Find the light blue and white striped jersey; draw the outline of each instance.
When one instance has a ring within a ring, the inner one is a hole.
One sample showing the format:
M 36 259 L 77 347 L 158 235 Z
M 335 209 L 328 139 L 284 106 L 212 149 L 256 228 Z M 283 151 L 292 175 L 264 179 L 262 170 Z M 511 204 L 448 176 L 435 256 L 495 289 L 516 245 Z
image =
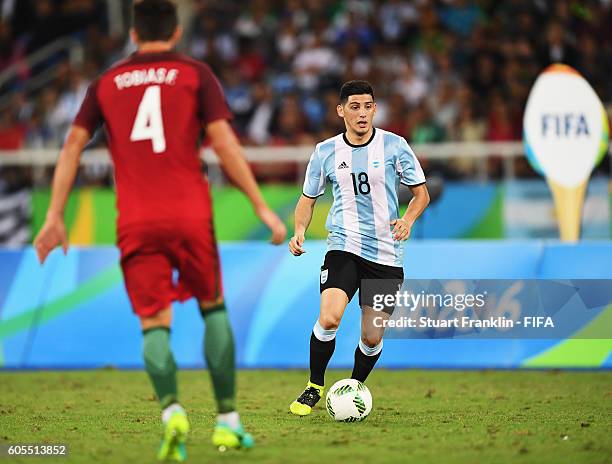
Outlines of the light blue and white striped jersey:
M 309 162 L 306 172 L 303 194 L 312 198 L 322 195 L 328 182 L 332 185 L 333 203 L 326 221 L 328 250 L 338 250 L 350 252 L 370 261 L 389 266 L 403 266 L 403 243 L 393 240 L 391 220 L 399 218 L 398 190 L 400 182 L 411 187 L 425 182 L 424 173 L 414 153 L 404 138 L 390 132 L 375 128 L 371 139 L 363 145 L 357 146 L 350 144 L 343 133 L 317 144 Z

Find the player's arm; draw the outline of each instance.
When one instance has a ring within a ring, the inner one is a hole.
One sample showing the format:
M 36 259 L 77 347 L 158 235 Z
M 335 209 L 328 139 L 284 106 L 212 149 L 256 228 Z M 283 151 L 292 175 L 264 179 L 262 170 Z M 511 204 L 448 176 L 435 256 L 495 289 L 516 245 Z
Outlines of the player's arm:
M 317 147 L 312 154 L 306 169 L 303 191 L 303 195 L 299 199 L 295 211 L 295 228 L 294 235 L 291 239 L 289 245 L 290 252 L 295 256 L 299 256 L 305 252 L 303 246 L 305 239 L 305 234 L 311 221 L 316 200 L 320 196 L 324 193 L 325 188 L 326 178 L 321 159 Z
M 317 197 L 313 198 L 303 195 L 299 199 L 295 209 L 294 217 L 295 219 L 295 229 L 294 234 L 289 243 L 290 252 L 295 256 L 299 256 L 306 252 L 302 247 L 305 240 L 305 234 L 311 221 Z
M 398 157 L 396 167 L 401 183 L 408 186 L 412 192 L 413 196 L 404 215 L 400 218 L 392 220 L 391 223 L 394 227 L 393 232 L 394 239 L 403 241 L 409 238 L 413 224 L 426 208 L 430 200 L 429 194 L 425 182 L 426 181 L 424 173 L 416 156 L 404 138 L 399 140 L 398 153 Z
M 64 209 L 78 170 L 81 154 L 90 137 L 89 131 L 82 127 L 72 126 L 68 134 L 64 145 L 60 153 L 56 166 L 53 179 L 50 205 L 48 209 L 45 222 L 34 241 L 34 246 L 41 264 L 43 263 L 50 252 L 57 246 L 61 244 L 65 254 L 68 248 L 67 234 L 64 222 Z
M 392 221 L 391 224 L 394 225 L 393 234 L 395 240 L 405 240 L 409 238 L 412 226 L 417 219 L 423 212 L 429 204 L 430 198 L 426 184 L 424 182 L 423 184 L 414 186 L 409 186 L 413 196 L 404 215 L 399 219 Z
M 283 242 L 286 236 L 286 227 L 280 219 L 268 206 L 244 157 L 242 148 L 229 123 L 224 119 L 220 119 L 207 124 L 206 129 L 207 133 L 211 140 L 213 149 L 219 158 L 229 179 L 247 196 L 258 216 L 272 232 L 271 243 L 278 244 Z

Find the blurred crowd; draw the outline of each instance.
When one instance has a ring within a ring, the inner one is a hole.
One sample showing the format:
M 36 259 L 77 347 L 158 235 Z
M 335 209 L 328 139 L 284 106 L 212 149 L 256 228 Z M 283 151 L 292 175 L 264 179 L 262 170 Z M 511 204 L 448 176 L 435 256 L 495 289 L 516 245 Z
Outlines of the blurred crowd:
M 612 103 L 612 1 L 492 0 L 342 0 L 255 0 L 248 2 L 232 0 L 194 0 L 181 47 L 183 51 L 210 64 L 222 82 L 238 133 L 245 144 L 282 146 L 314 143 L 344 130 L 335 110 L 340 83 L 350 79 L 367 79 L 374 85 L 378 109 L 376 125 L 405 136 L 411 143 L 454 141 L 505 141 L 521 139 L 522 111 L 530 88 L 539 72 L 551 63 L 562 62 L 577 68 L 591 83 L 603 101 Z M 67 33 L 79 39 L 84 47 L 79 65 L 63 56 L 57 57 L 54 80 L 34 94 L 22 86 L 33 71 L 24 66 L 10 88 L 1 89 L 12 97 L 0 107 L 0 148 L 57 148 L 83 97 L 88 82 L 114 60 L 133 50 L 125 33 L 110 35 L 107 2 L 102 0 L 2 0 L 0 28 L 0 72 L 42 46 Z M 128 1 L 116 0 L 129 10 Z
M 604 101 L 612 101 L 612 27 L 612 8 L 609 2 L 455 0 L 441 1 L 351 1 L 335 2 L 315 0 L 253 1 L 248 9 L 238 7 L 239 2 L 212 2 L 201 0 L 196 2 L 196 15 L 191 21 L 186 49 L 192 56 L 208 61 L 221 76 L 229 103 L 236 117 L 236 126 L 247 143 L 280 145 L 310 143 L 338 133 L 343 127 L 335 112 L 339 84 L 350 79 L 367 79 L 374 85 L 378 108 L 376 125 L 406 136 L 411 143 L 454 141 L 505 141 L 521 139 L 522 111 L 530 88 L 540 71 L 552 62 L 563 62 L 577 68 L 591 83 Z
M 61 143 L 67 128 L 74 117 L 84 96 L 88 83 L 102 70 L 110 64 L 109 59 L 119 57 L 125 42 L 125 33 L 112 35 L 109 27 L 107 2 L 100 0 L 0 0 L 0 149 L 23 148 L 57 148 Z M 61 38 L 71 38 L 75 44 L 79 44 L 77 57 L 69 47 L 45 55 L 45 59 L 33 65 L 26 63 L 23 58 L 34 55 Z M 31 81 L 50 73 L 43 86 L 30 87 Z M 3 79 L 2 75 L 11 71 L 11 75 Z

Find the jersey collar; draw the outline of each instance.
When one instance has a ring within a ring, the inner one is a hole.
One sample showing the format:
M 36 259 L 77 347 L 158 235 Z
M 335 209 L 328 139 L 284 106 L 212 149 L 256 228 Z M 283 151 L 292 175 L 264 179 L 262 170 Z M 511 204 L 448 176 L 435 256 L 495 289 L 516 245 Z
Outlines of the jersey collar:
M 141 52 L 137 51 L 132 53 L 129 58 L 130 62 L 140 63 L 144 63 L 152 61 L 157 61 L 165 59 L 171 59 L 176 57 L 177 53 L 173 48 L 172 50 L 151 52 Z
M 376 134 L 376 129 L 374 126 L 373 129 L 371 136 L 368 141 L 362 144 L 351 144 L 346 136 L 346 132 L 345 131 L 342 135 L 343 139 L 346 144 L 353 148 L 359 148 L 367 146 L 374 138 Z

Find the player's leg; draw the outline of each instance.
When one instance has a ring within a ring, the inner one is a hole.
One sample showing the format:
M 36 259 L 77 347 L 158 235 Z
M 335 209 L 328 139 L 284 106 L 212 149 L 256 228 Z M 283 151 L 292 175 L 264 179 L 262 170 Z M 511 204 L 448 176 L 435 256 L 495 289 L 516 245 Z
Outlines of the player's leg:
M 231 328 L 223 298 L 219 297 L 216 301 L 200 301 L 200 309 L 205 325 L 203 352 L 210 374 L 219 415 L 235 411 L 235 353 L 233 333 Z
M 361 334 L 359 342 L 354 355 L 354 368 L 350 377 L 364 383 L 382 354 L 383 343 L 384 327 L 379 327 L 382 323 L 381 319 L 388 320 L 390 316 L 388 313 L 374 310 L 372 307 L 363 305 L 361 315 Z
M 354 353 L 354 367 L 351 377 L 364 383 L 381 356 L 383 346 L 384 324 L 390 317 L 394 309 L 394 305 L 387 305 L 381 310 L 374 310 L 374 299 L 376 295 L 394 295 L 399 289 L 403 280 L 403 268 L 383 265 L 359 258 L 360 292 L 360 305 L 362 309 L 361 318 L 361 332 L 360 339 Z
M 337 330 L 340 323 L 349 300 L 345 291 L 339 288 L 327 288 L 321 294 L 321 304 L 319 317 L 315 323 L 310 339 L 310 382 L 318 386 L 324 386 L 325 374 L 326 369 L 335 349 L 335 339 Z
M 172 308 L 168 307 L 151 316 L 140 318 L 143 335 L 143 355 L 146 372 L 148 374 L 157 397 L 163 410 L 173 404 L 178 403 L 178 399 L 176 375 L 176 364 L 170 346 L 170 328 L 172 316 Z
M 162 460 L 171 460 L 182 461 L 186 459 L 185 441 L 189 430 L 189 423 L 185 412 L 178 400 L 177 382 L 176 378 L 177 368 L 170 346 L 169 338 L 172 314 L 172 308 L 168 307 L 149 317 L 141 317 L 141 325 L 143 332 L 143 355 L 146 369 L 162 409 L 162 420 L 165 429 L 158 453 L 158 458 Z
M 310 339 L 310 379 L 301 395 L 290 405 L 290 411 L 294 414 L 302 416 L 310 414 L 314 405 L 321 399 L 324 391 L 325 371 L 335 349 L 335 338 L 337 330 L 347 305 L 357 289 L 358 284 L 356 264 L 352 256 L 348 253 L 337 251 L 330 251 L 326 255 L 324 264 L 321 269 L 320 281 L 321 301 L 319 316 L 313 328 Z
M 172 282 L 172 265 L 166 256 L 157 250 L 155 243 L 156 230 L 140 231 L 133 231 L 129 234 L 120 234 L 119 241 L 122 256 L 121 265 L 128 295 L 135 313 L 140 318 L 143 337 L 143 355 L 145 368 L 160 404 L 164 429 L 158 455 L 159 459 L 172 459 L 180 461 L 186 459 L 185 442 L 189 426 L 185 412 L 178 401 L 176 373 L 177 369 L 170 345 L 170 328 L 172 316 L 170 302 L 174 297 L 175 293 Z
M 176 250 L 179 272 L 179 292 L 194 295 L 198 300 L 205 327 L 203 350 L 203 355 L 208 367 L 218 411 L 217 421 L 212 438 L 213 444 L 220 448 L 251 448 L 254 444 L 253 438 L 245 432 L 236 408 L 236 378 L 234 338 L 223 296 L 221 266 L 212 224 L 212 222 L 201 224 L 183 224 L 182 231 L 184 235 L 183 245 Z
M 213 301 L 200 301 L 200 308 L 205 325 L 204 344 L 204 356 L 209 370 L 218 411 L 217 421 L 212 439 L 213 444 L 220 448 L 249 448 L 254 445 L 254 441 L 250 434 L 245 432 L 236 408 L 236 377 L 234 336 L 223 299 L 220 295 Z
M 319 317 L 314 326 L 310 341 L 310 383 L 323 388 L 325 371 L 335 348 L 335 338 L 337 330 L 347 305 L 357 290 L 359 284 L 357 264 L 354 255 L 341 251 L 330 251 L 326 254 L 323 266 L 321 267 L 320 282 L 321 301 Z
M 328 288 L 321 293 L 321 304 L 319 317 L 315 323 L 310 339 L 310 378 L 305 389 L 290 406 L 290 411 L 294 414 L 301 416 L 310 414 L 314 406 L 322 397 L 324 390 L 325 371 L 335 349 L 335 339 L 337 329 L 349 300 L 345 291 L 338 288 Z

